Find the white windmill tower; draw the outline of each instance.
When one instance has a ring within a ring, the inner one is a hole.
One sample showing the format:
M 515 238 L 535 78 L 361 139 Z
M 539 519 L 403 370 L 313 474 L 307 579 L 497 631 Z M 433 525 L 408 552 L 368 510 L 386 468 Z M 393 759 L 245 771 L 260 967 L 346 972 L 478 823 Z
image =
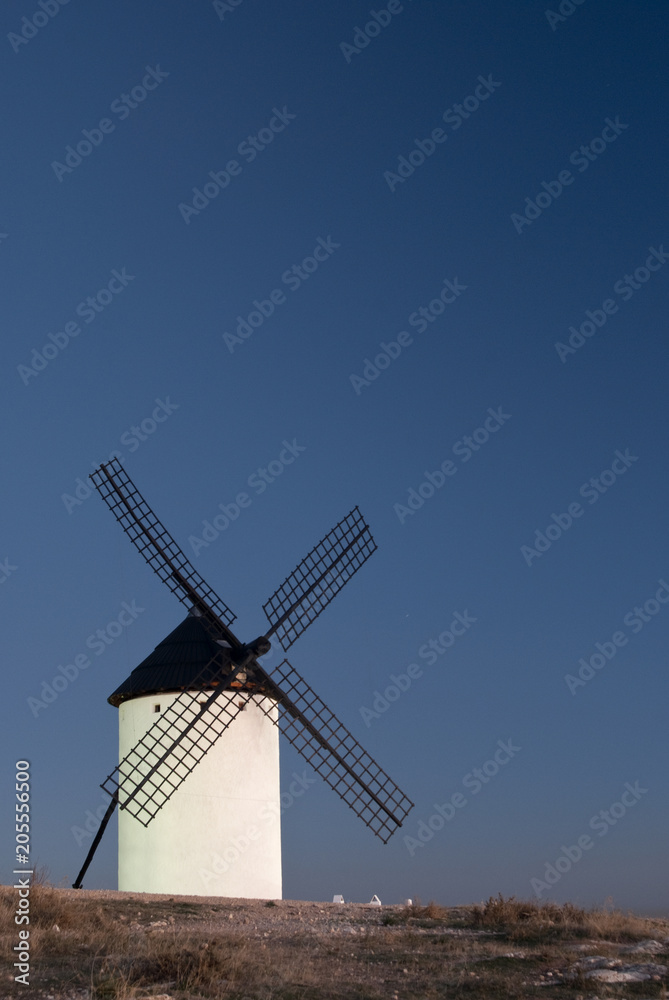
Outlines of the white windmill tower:
M 118 886 L 119 890 L 272 899 L 281 898 L 281 866 L 279 744 L 276 703 L 265 695 L 252 693 L 249 682 L 235 680 L 228 691 L 213 702 L 207 724 L 212 734 L 234 714 L 235 722 L 223 738 L 212 744 L 207 754 L 147 827 L 126 810 L 119 812 L 119 857 Z M 211 693 L 214 671 L 206 669 L 220 651 L 197 616 L 189 615 L 132 673 L 107 700 L 119 708 L 119 761 L 124 759 L 161 716 L 169 721 L 175 710 L 182 716 L 180 692 L 187 690 L 200 709 Z
M 276 633 L 283 648 L 287 650 L 377 548 L 357 507 L 331 530 L 298 565 L 264 606 L 271 629 L 250 643 L 244 645 L 230 629 L 235 616 L 195 570 L 133 484 L 117 459 L 101 466 L 90 479 L 145 560 L 189 610 L 189 615 L 108 699 L 119 708 L 120 763 L 102 785 L 112 799 L 74 886 L 79 888 L 109 819 L 119 804 L 119 888 L 133 891 L 266 898 L 281 897 L 278 731 L 282 734 L 385 844 L 414 806 L 318 697 L 286 659 L 270 673 L 258 660 L 270 650 L 269 636 Z M 212 869 L 203 867 L 203 859 L 211 859 Z M 221 880 L 211 885 L 212 870 Z

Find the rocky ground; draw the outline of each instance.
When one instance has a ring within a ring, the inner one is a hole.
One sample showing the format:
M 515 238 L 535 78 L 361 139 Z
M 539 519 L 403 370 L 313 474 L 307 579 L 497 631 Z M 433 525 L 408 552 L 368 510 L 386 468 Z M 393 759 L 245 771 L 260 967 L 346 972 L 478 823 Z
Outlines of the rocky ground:
M 35 887 L 31 905 L 29 986 L 14 982 L 12 949 L 17 935 L 11 919 L 3 920 L 0 997 L 39 1000 L 194 1000 L 205 998 L 299 1000 L 349 998 L 376 1000 L 431 1000 L 435 998 L 540 998 L 581 1000 L 668 997 L 669 922 L 609 913 L 586 914 L 574 908 L 542 907 L 497 899 L 479 907 L 412 907 L 277 901 L 226 900 L 219 897 L 173 897 Z M 0 901 L 5 916 L 11 918 L 15 901 L 10 888 L 0 888 Z

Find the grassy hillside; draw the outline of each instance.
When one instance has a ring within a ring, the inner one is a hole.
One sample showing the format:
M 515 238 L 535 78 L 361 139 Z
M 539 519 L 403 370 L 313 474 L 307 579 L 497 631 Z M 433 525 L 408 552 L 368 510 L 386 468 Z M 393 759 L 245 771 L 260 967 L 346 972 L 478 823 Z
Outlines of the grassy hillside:
M 479 906 L 447 908 L 436 905 L 401 907 L 231 900 L 217 898 L 150 896 L 108 891 L 65 890 L 39 884 L 30 890 L 30 985 L 15 983 L 13 967 L 19 928 L 13 923 L 18 893 L 10 887 L 0 887 L 2 915 L 2 963 L 0 996 L 9 998 L 69 1000 L 138 1000 L 142 998 L 271 1000 L 389 1000 L 447 998 L 549 998 L 555 1000 L 601 997 L 668 997 L 669 922 L 612 912 L 494 898 Z

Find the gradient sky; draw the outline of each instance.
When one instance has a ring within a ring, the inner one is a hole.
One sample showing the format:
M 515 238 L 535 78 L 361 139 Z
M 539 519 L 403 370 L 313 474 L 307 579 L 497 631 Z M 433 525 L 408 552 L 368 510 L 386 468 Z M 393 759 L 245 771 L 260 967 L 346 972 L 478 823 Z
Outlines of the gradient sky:
M 292 651 L 289 659 L 416 804 L 402 829 L 384 847 L 324 784 L 315 785 L 283 815 L 285 898 L 402 901 L 406 896 L 456 905 L 498 893 L 667 913 L 666 647 L 669 629 L 667 526 L 666 333 L 669 257 L 666 191 L 666 3 L 586 0 L 558 18 L 541 2 L 407 0 L 372 7 L 352 0 L 183 4 L 168 0 L 68 3 L 44 19 L 36 2 L 11 0 L 3 6 L 5 115 L 0 252 L 3 275 L 2 456 L 4 475 L 1 558 L 5 691 L 2 706 L 6 844 L 11 844 L 14 761 L 28 758 L 33 778 L 33 856 L 56 883 L 71 884 L 89 847 L 72 833 L 106 800 L 98 785 L 116 764 L 117 712 L 105 698 L 182 618 L 182 608 L 140 559 L 85 479 L 114 451 L 201 574 L 236 612 L 242 639 L 263 631 L 262 604 L 298 561 L 356 503 L 374 532 L 379 550 Z M 85 883 L 89 888 L 116 887 L 116 830 L 110 826 Z M 192 538 L 242 491 L 253 501 L 217 538 L 195 552 Z M 86 641 L 133 602 L 143 612 L 98 656 Z M 34 705 L 62 667 L 88 651 L 92 662 L 49 705 Z M 255 475 L 280 455 L 285 440 L 304 450 L 263 491 Z M 543 890 L 544 873 L 583 837 L 591 841 L 580 858 Z M 448 648 L 427 646 L 450 628 L 456 612 L 470 623 Z M 377 700 L 413 664 L 413 678 L 395 701 Z M 302 759 L 283 743 L 282 774 L 303 773 Z M 517 748 L 476 777 L 500 742 Z

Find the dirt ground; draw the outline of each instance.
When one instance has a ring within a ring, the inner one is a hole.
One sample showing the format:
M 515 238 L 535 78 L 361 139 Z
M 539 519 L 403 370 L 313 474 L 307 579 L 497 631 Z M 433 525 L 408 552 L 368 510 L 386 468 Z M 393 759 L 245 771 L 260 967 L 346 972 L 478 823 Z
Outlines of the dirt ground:
M 35 886 L 31 902 L 29 986 L 14 981 L 18 926 L 13 926 L 15 891 L 0 886 L 0 903 L 3 913 L 0 997 L 41 1000 L 199 1000 L 204 997 L 237 1000 L 349 1000 L 431 1000 L 435 998 L 541 998 L 579 1000 L 668 997 L 669 922 L 615 913 L 594 913 L 491 900 L 488 907 L 386 906 L 153 895 Z

